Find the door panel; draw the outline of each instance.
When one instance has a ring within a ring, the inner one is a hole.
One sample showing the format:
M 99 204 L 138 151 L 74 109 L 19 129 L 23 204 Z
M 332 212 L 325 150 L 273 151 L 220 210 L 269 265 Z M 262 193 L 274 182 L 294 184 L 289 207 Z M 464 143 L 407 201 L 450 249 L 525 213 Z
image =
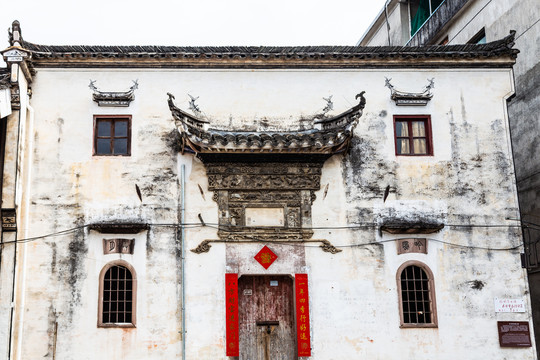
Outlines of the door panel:
M 239 312 L 240 322 L 239 326 L 240 350 L 240 360 L 297 360 L 296 353 L 293 296 L 293 280 L 287 276 L 248 276 L 244 275 L 238 280 L 239 296 Z

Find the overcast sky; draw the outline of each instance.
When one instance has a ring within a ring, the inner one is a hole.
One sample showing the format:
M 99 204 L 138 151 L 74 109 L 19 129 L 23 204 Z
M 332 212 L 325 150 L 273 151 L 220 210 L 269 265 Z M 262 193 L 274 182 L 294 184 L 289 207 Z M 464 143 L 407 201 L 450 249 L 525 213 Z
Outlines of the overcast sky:
M 186 45 L 213 45 L 217 46 L 238 45 L 355 45 L 367 28 L 384 5 L 385 0 L 268 0 L 264 1 L 254 0 L 152 0 L 148 1 L 132 0 L 4 0 L 0 12 L 0 48 L 7 48 L 7 31 L 13 20 L 20 20 L 23 38 L 27 41 L 47 45 Z

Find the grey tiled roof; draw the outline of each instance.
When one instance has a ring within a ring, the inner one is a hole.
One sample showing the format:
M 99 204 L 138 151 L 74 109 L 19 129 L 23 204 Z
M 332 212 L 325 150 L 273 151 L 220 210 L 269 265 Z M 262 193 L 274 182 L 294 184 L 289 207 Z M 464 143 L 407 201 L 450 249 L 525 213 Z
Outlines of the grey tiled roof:
M 12 85 L 10 81 L 10 74 L 7 68 L 0 68 L 0 89 L 10 88 Z
M 470 58 L 493 57 L 508 55 L 515 58 L 520 51 L 513 48 L 515 31 L 511 31 L 510 35 L 500 40 L 483 44 L 443 45 L 413 47 L 407 46 L 391 46 L 375 47 L 353 46 L 274 46 L 226 46 L 216 47 L 206 46 L 196 47 L 166 46 L 128 46 L 54 45 L 40 45 L 23 41 L 22 46 L 33 53 L 33 58 L 37 60 L 44 59 L 68 57 L 97 58 L 179 58 L 244 59 L 349 59 L 424 58 L 428 57 L 453 58 Z

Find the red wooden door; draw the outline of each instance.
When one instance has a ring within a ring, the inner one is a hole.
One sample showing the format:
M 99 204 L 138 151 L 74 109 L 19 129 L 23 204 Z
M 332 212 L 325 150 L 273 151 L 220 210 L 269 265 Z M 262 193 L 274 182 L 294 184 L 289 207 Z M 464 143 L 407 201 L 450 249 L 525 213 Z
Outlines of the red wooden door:
M 244 275 L 238 279 L 239 299 L 239 324 L 240 360 L 297 360 L 296 351 L 293 296 L 293 280 L 288 276 L 250 276 Z

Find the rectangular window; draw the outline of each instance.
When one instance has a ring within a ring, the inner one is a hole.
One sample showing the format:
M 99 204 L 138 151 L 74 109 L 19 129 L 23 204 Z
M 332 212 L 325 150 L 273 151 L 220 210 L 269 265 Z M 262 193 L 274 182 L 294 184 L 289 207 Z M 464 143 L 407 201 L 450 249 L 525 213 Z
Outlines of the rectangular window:
M 411 21 L 410 27 L 411 31 L 411 37 L 415 35 L 415 34 L 438 8 L 445 0 L 409 0 L 409 14 Z
M 131 115 L 94 115 L 94 155 L 106 155 L 129 156 L 131 148 Z
M 395 142 L 396 155 L 417 156 L 433 155 L 430 118 L 430 115 L 395 115 L 394 118 Z
M 483 28 L 472 38 L 466 43 L 471 44 L 485 44 L 486 42 L 486 38 L 485 29 Z

